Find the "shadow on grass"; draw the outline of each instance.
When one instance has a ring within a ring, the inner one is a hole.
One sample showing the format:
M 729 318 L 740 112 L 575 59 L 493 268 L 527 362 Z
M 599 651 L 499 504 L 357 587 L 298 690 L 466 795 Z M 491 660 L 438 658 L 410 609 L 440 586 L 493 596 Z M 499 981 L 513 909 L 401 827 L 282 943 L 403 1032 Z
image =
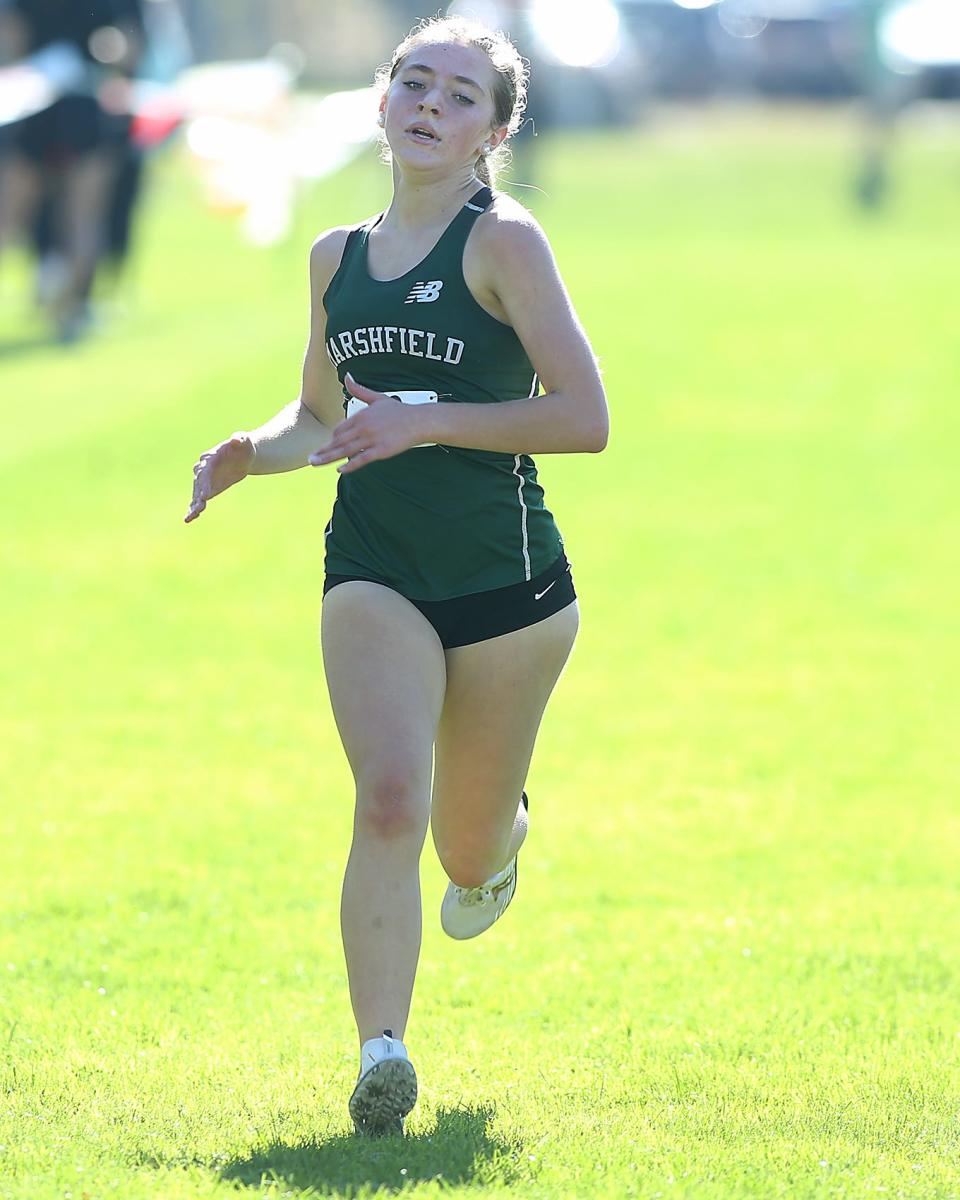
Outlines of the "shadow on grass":
M 461 1107 L 454 1109 L 438 1109 L 436 1127 L 419 1135 L 371 1139 L 353 1135 L 341 1135 L 322 1142 L 306 1141 L 296 1144 L 272 1144 L 240 1160 L 223 1165 L 219 1172 L 222 1179 L 258 1188 L 274 1181 L 288 1188 L 309 1189 L 321 1196 L 350 1197 L 363 1188 L 375 1188 L 392 1194 L 416 1183 L 437 1179 L 447 1186 L 469 1184 L 473 1181 L 509 1183 L 517 1179 L 516 1162 L 518 1147 L 487 1132 L 494 1110 L 486 1107 Z
M 51 335 L 45 336 L 32 336 L 24 337 L 13 340 L 0 340 L 0 361 L 24 356 L 37 351 L 50 349 L 59 345 Z

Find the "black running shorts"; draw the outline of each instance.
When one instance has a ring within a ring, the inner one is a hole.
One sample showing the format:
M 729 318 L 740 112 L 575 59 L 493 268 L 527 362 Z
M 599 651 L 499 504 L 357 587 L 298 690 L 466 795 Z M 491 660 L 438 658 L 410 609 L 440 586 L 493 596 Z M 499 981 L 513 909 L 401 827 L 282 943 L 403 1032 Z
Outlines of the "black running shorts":
M 71 95 L 61 98 L 50 107 L 16 124 L 13 128 L 13 143 L 22 154 L 39 166 L 63 167 L 100 149 L 105 139 L 105 117 L 97 101 L 92 97 Z
M 577 598 L 566 556 L 562 554 L 553 564 L 538 576 L 519 584 L 439 601 L 424 601 L 406 597 L 431 623 L 445 649 L 477 643 L 536 624 L 571 604 Z M 364 576 L 327 574 L 324 586 L 324 595 L 334 587 L 347 582 L 371 582 L 391 587 L 383 581 Z

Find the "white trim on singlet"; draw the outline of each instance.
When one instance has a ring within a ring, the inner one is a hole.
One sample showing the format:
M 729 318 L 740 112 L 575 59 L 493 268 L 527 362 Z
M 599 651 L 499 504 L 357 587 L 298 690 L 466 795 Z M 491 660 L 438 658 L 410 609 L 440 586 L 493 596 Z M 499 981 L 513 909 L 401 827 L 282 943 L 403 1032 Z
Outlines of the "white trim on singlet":
M 518 479 L 518 495 L 521 511 L 522 550 L 525 570 L 525 581 L 529 581 L 531 577 L 531 566 L 529 554 L 529 547 L 527 521 L 527 508 L 523 493 L 524 479 L 521 470 L 521 455 L 515 455 L 514 472 Z M 537 395 L 539 384 L 538 375 L 534 372 L 530 393 L 527 398 L 532 398 Z
M 529 581 L 531 577 L 531 567 L 529 555 L 527 520 L 527 509 L 523 494 L 524 479 L 521 470 L 521 455 L 517 454 L 515 458 L 514 473 L 518 479 L 518 495 L 521 511 L 522 550 L 525 570 L 525 581 Z

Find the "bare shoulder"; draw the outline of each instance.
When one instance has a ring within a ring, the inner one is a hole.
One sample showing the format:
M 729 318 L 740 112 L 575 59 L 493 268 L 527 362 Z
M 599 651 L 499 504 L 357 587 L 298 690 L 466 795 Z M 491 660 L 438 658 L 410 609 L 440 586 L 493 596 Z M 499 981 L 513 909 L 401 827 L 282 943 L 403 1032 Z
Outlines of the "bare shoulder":
M 496 196 L 492 204 L 476 222 L 475 235 L 476 248 L 484 257 L 492 256 L 497 265 L 514 263 L 518 254 L 527 264 L 532 259 L 552 258 L 549 242 L 539 222 L 525 207 L 512 197 L 500 194 Z
M 498 195 L 483 215 L 477 218 L 466 245 L 463 260 L 464 277 L 470 291 L 480 306 L 502 322 L 515 325 L 507 299 L 508 295 L 549 290 L 562 286 L 551 247 L 540 225 L 530 212 L 511 197 Z
M 349 234 L 359 226 L 345 225 L 330 228 L 321 233 L 312 244 L 310 252 L 310 268 L 311 282 L 316 295 L 322 296 L 339 267 Z

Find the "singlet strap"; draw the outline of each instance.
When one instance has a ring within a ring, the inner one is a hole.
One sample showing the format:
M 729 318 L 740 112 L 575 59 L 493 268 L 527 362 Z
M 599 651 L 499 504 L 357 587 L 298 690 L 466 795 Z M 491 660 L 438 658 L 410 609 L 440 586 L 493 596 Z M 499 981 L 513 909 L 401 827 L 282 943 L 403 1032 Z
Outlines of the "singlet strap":
M 363 227 L 355 227 L 350 231 L 346 240 L 341 258 L 344 259 L 349 255 L 361 233 Z
M 351 229 L 346 240 L 341 258 L 341 262 L 346 262 L 351 252 L 362 235 L 369 233 L 385 214 L 381 213 L 376 216 L 365 221 Z
M 494 197 L 492 189 L 487 185 L 473 195 L 470 200 L 466 203 L 465 208 L 478 214 L 484 212 L 490 205 L 493 201 Z

